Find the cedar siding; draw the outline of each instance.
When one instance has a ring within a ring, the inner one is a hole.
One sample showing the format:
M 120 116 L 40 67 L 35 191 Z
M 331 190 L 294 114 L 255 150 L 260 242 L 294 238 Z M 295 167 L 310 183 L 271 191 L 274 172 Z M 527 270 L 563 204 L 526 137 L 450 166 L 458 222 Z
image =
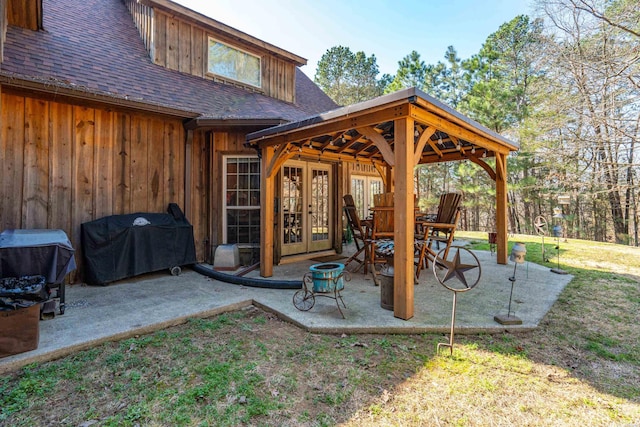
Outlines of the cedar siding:
M 16 94 L 3 90 L 0 103 L 0 150 L 3 154 L 3 166 L 0 170 L 0 187 L 2 191 L 0 202 L 0 229 L 25 228 L 42 228 L 63 229 L 71 239 L 81 261 L 80 224 L 108 215 L 138 212 L 164 212 L 168 204 L 173 202 L 185 208 L 185 131 L 180 120 L 145 114 L 133 113 L 55 102 Z
M 124 0 L 138 30 L 152 61 L 156 64 L 170 69 L 259 92 L 274 98 L 291 103 L 295 103 L 296 66 L 301 64 L 272 53 L 266 49 L 261 49 L 254 44 L 229 34 L 214 26 L 207 26 L 204 22 L 191 19 L 131 0 Z M 257 88 L 207 73 L 208 36 L 228 45 L 251 53 L 261 58 L 262 88 Z

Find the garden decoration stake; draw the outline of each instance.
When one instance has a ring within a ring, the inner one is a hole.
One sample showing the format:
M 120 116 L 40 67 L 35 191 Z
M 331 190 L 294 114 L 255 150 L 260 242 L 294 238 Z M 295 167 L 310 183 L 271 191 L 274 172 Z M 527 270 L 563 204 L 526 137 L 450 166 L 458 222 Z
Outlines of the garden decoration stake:
M 456 316 L 456 312 L 457 294 L 471 290 L 478 284 L 481 276 L 481 268 L 479 260 L 474 253 L 465 248 L 457 246 L 451 246 L 448 255 L 449 259 L 443 258 L 446 248 L 439 251 L 432 263 L 433 272 L 435 277 L 441 285 L 453 292 L 452 316 L 449 343 L 437 343 L 437 353 L 439 353 L 441 347 L 448 347 L 452 356 L 454 341 L 454 332 Z
M 516 273 L 517 265 L 525 262 L 526 248 L 524 243 L 518 242 L 514 244 L 510 257 L 510 260 L 514 262 L 514 268 L 513 275 L 508 279 L 511 283 L 511 287 L 507 315 L 498 315 L 494 316 L 494 320 L 499 323 L 505 325 L 518 325 L 522 324 L 522 320 L 516 316 L 512 314 L 511 306 L 513 291 L 516 280 Z

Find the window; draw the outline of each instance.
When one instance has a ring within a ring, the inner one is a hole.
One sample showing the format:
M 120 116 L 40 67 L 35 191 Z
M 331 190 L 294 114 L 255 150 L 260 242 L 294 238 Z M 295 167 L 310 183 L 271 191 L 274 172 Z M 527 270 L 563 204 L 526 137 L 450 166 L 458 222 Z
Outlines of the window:
M 383 192 L 382 180 L 379 178 L 367 176 L 359 176 L 353 175 L 351 181 L 351 192 L 360 218 L 363 219 L 370 217 L 370 208 L 373 207 L 373 196 Z
M 261 86 L 261 58 L 251 54 L 231 47 L 214 39 L 209 36 L 208 43 L 208 72 L 260 88 Z
M 224 242 L 230 244 L 244 244 L 248 246 L 259 246 L 260 238 L 260 160 L 254 156 L 245 157 L 229 156 L 224 158 L 224 182 L 225 194 L 224 205 L 225 209 Z

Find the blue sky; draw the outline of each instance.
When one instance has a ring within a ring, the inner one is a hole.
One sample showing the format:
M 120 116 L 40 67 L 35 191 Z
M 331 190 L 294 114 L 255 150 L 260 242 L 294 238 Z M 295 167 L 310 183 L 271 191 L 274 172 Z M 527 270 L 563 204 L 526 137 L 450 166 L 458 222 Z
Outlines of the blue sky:
M 353 52 L 362 51 L 368 56 L 375 54 L 381 73 L 395 74 L 399 60 L 415 49 L 426 63 L 435 63 L 442 60 L 448 45 L 454 45 L 460 58 L 465 59 L 478 52 L 483 42 L 504 23 L 509 21 L 519 14 L 532 14 L 532 0 L 298 0 L 174 0 L 174 1 L 221 22 L 307 59 L 309 64 L 301 69 L 313 79 L 317 63 L 325 52 L 333 46 L 341 45 L 349 47 Z

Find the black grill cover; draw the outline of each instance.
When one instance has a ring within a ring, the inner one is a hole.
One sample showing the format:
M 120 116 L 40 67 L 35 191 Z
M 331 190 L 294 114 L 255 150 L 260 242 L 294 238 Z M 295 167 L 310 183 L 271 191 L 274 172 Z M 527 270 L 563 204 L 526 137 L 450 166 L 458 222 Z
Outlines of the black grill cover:
M 81 232 L 84 266 L 84 278 L 86 283 L 93 285 L 103 285 L 114 281 L 164 269 L 196 263 L 193 229 L 177 206 L 173 204 L 168 208 L 171 214 L 149 213 L 140 213 L 110 216 L 82 224 Z

